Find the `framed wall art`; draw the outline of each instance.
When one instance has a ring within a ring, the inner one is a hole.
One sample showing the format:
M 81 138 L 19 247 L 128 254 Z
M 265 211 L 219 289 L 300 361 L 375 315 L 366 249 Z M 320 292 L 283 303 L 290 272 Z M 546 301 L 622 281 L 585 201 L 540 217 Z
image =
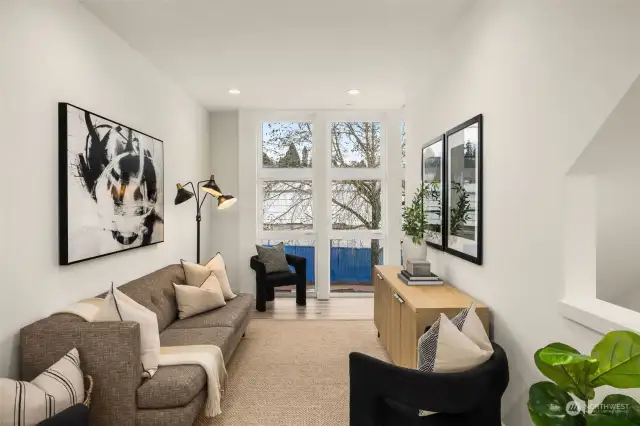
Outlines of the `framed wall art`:
M 483 175 L 483 118 L 481 114 L 448 131 L 445 138 L 446 210 L 446 252 L 479 265 L 482 265 L 483 233 L 482 199 Z
M 67 103 L 59 103 L 59 213 L 60 265 L 67 265 L 164 241 L 164 165 L 163 144 L 161 140 L 99 115 Z
M 424 195 L 423 200 L 423 208 L 426 228 L 425 233 L 425 241 L 427 245 L 440 250 L 444 250 L 446 230 L 445 225 L 445 174 L 445 135 L 443 134 L 427 143 L 422 148 L 422 170 L 421 172 Z

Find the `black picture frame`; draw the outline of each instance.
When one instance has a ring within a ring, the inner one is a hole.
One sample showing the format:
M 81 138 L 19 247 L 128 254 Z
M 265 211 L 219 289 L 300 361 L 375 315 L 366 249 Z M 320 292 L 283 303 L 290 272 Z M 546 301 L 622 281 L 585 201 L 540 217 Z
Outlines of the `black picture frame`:
M 64 266 L 78 263 L 157 244 L 164 242 L 164 196 L 164 142 L 148 134 L 70 103 L 58 102 L 58 140 L 59 144 L 58 157 L 58 207 L 59 215 L 58 219 L 59 225 L 59 264 Z M 69 234 L 69 174 L 69 170 L 72 165 L 69 149 L 69 124 L 68 117 L 69 108 L 73 108 L 84 113 L 90 114 L 92 117 L 109 122 L 124 129 L 130 130 L 138 135 L 149 138 L 159 143 L 161 148 L 160 158 L 162 166 L 161 177 L 156 184 L 160 183 L 157 191 L 161 193 L 161 212 L 162 216 L 158 216 L 162 225 L 161 239 L 155 241 L 130 247 L 89 256 L 73 260 L 69 256 L 70 247 Z
M 446 165 L 445 169 L 446 183 L 446 225 L 445 252 L 478 265 L 483 265 L 483 115 L 479 114 L 446 132 L 445 137 Z M 477 135 L 474 146 L 473 137 L 474 131 L 470 132 L 467 140 L 463 132 L 461 144 L 458 134 L 466 129 L 472 129 L 477 127 Z M 472 208 L 467 219 L 460 219 L 461 212 L 466 212 L 464 200 L 465 196 Z M 457 181 L 453 182 L 452 175 L 456 169 L 460 171 Z M 472 191 L 468 191 L 467 187 L 475 191 L 474 198 L 470 200 Z M 467 225 L 467 221 L 473 219 L 474 226 Z M 457 214 L 452 218 L 453 209 Z M 452 202 L 453 197 L 461 197 Z M 473 174 L 467 170 L 476 170 Z M 452 162 L 456 162 L 456 166 L 452 166 Z M 451 226 L 457 228 L 452 231 Z M 456 153 L 451 153 L 454 148 Z
M 425 233 L 425 242 L 428 246 L 444 252 L 445 247 L 446 233 L 447 229 L 446 222 L 446 171 L 446 145 L 445 143 L 446 135 L 442 134 L 423 145 L 421 151 L 421 184 L 425 185 L 426 180 L 425 171 L 428 167 L 427 162 L 432 158 L 438 158 L 433 156 L 428 157 L 430 148 L 434 147 L 434 145 L 441 144 L 440 151 L 439 177 L 440 185 L 440 206 L 439 210 L 440 220 L 440 235 L 439 242 L 433 240 L 437 240 L 437 230 L 427 230 Z M 428 222 L 431 210 L 427 211 L 426 200 L 436 198 L 431 192 L 435 189 L 427 187 L 422 201 L 425 220 Z M 429 180 L 431 183 L 437 179 Z M 430 166 L 435 166 L 435 163 Z

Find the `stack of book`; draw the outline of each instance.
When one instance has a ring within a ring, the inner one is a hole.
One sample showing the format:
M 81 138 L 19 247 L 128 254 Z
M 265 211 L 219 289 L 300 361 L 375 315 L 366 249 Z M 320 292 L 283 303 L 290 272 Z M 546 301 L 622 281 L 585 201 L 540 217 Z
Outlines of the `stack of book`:
M 442 279 L 432 273 L 427 274 L 429 275 L 419 276 L 413 275 L 406 270 L 402 270 L 398 275 L 398 278 L 403 282 L 408 285 L 422 286 L 435 285 L 442 285 L 443 283 Z

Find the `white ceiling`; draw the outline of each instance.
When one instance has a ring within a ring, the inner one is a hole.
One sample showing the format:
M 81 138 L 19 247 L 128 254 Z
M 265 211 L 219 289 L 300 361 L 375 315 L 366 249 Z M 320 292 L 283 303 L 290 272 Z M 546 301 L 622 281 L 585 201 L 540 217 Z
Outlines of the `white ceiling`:
M 425 55 L 426 46 L 445 32 L 447 27 L 471 0 L 82 0 L 86 7 L 127 42 L 207 108 L 212 109 L 244 108 L 311 109 L 375 109 L 398 108 L 404 104 L 406 88 L 416 56 Z M 361 89 L 361 95 L 351 97 L 345 91 L 351 88 Z M 239 88 L 242 93 L 236 97 L 228 93 L 229 88 Z

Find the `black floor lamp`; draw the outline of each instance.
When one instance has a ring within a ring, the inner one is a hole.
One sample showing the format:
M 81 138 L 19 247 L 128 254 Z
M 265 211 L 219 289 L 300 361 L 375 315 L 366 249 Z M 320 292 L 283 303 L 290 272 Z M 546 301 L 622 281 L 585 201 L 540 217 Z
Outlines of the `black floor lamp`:
M 183 185 L 178 183 L 177 186 L 177 191 L 175 199 L 175 205 L 181 204 L 195 196 L 196 206 L 197 238 L 197 262 L 200 263 L 200 233 L 201 211 L 202 206 L 207 195 L 211 195 L 218 200 L 218 204 L 217 208 L 220 210 L 230 207 L 237 201 L 235 197 L 231 195 L 224 195 L 216 183 L 213 175 L 211 175 L 210 179 L 201 181 L 196 184 L 198 189 L 204 191 L 205 193 L 204 197 L 200 198 L 199 193 L 195 188 L 191 181 Z M 192 192 L 185 188 L 185 187 L 191 184 Z

